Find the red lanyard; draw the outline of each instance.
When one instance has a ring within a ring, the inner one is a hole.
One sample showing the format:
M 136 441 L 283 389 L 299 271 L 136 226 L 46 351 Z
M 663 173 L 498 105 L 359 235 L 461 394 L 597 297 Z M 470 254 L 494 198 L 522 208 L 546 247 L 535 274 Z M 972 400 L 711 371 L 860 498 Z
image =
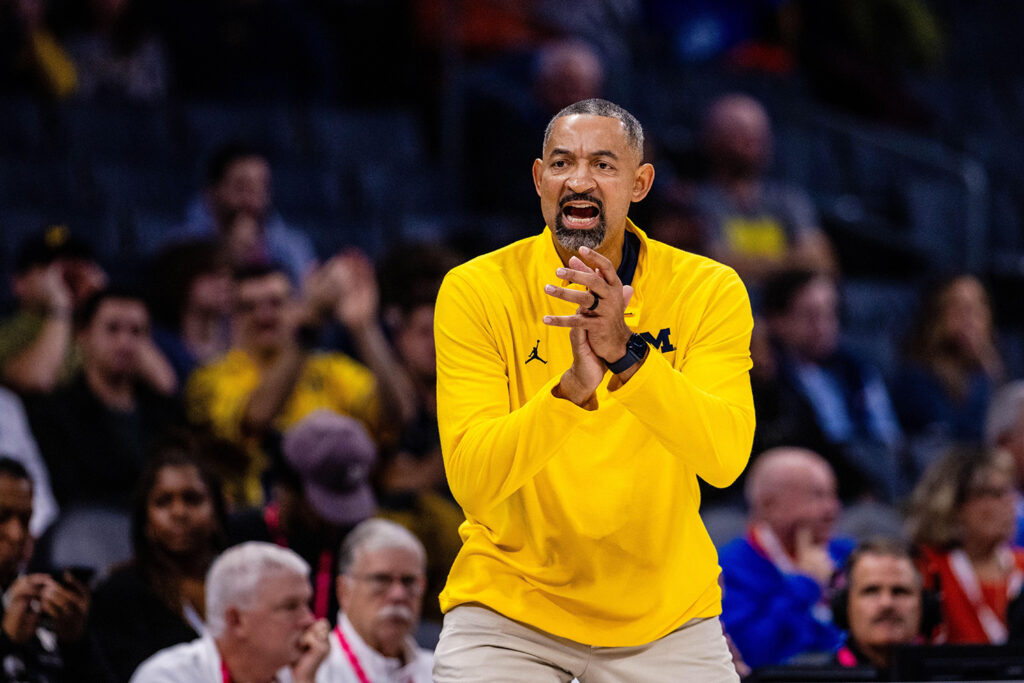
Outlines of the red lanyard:
M 233 683 L 233 679 L 225 663 L 222 660 L 221 665 L 222 683 Z
M 333 558 L 330 550 L 323 550 L 320 555 L 314 587 L 314 598 L 313 613 L 318 618 L 327 618 L 330 598 Z M 264 517 L 268 532 L 276 545 L 285 548 L 289 548 L 289 543 L 280 526 L 279 508 L 277 503 L 269 503 L 264 510 Z
M 336 636 L 342 649 L 346 655 L 356 675 L 361 683 L 370 683 L 357 657 L 351 648 L 347 640 L 343 634 L 339 624 L 334 630 Z

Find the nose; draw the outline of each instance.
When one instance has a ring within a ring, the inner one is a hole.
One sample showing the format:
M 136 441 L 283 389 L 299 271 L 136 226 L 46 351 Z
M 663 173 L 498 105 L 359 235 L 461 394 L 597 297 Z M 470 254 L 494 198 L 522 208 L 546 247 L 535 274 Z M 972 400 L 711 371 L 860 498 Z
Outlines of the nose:
M 587 193 L 595 187 L 594 179 L 589 164 L 585 163 L 579 163 L 575 165 L 572 173 L 567 181 L 568 188 L 573 192 L 581 194 Z
M 303 629 L 307 628 L 315 622 L 315 616 L 307 603 L 302 607 L 302 612 L 300 616 L 300 624 Z

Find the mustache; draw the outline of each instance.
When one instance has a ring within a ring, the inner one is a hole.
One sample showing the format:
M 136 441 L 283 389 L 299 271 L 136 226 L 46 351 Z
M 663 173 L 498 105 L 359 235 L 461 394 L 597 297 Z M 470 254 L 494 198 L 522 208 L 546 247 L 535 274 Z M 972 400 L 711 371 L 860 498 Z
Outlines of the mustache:
M 886 621 L 897 621 L 902 622 L 906 621 L 900 613 L 893 609 L 886 609 L 872 619 L 872 623 L 880 623 Z
M 405 605 L 389 605 L 382 608 L 377 614 L 379 619 L 398 619 L 410 623 L 415 620 L 415 616 L 411 608 Z
M 601 200 L 589 194 L 579 193 L 571 193 L 559 199 L 559 209 L 563 208 L 567 203 L 575 201 L 586 201 L 597 205 L 598 211 L 603 213 L 603 204 Z

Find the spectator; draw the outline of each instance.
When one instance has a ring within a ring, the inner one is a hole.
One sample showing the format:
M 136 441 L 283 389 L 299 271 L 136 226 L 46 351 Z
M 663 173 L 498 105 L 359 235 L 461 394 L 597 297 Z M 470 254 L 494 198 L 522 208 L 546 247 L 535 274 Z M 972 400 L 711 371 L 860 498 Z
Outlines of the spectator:
M 78 78 L 78 96 L 88 100 L 107 99 L 151 104 L 165 100 L 169 85 L 168 67 L 163 44 L 146 24 L 141 3 L 137 0 L 89 0 L 83 10 L 83 19 L 78 31 L 68 39 L 68 51 L 74 61 Z
M 95 592 L 89 629 L 108 674 L 112 681 L 125 682 L 145 659 L 162 649 L 193 640 L 202 633 L 205 610 L 204 578 L 211 564 L 224 545 L 225 510 L 218 483 L 200 465 L 198 448 L 194 440 L 182 436 L 165 439 L 156 450 L 141 477 L 132 512 L 132 541 L 134 556 L 130 563 L 114 570 Z
M 107 289 L 93 295 L 81 308 L 76 337 L 82 355 L 82 370 L 71 382 L 49 396 L 36 398 L 26 404 L 32 428 L 50 472 L 54 494 L 63 508 L 72 505 L 107 505 L 126 511 L 130 510 L 130 496 L 144 467 L 150 444 L 162 434 L 183 423 L 180 407 L 173 398 L 152 388 L 153 380 L 143 381 L 147 377 L 160 377 L 171 394 L 174 388 L 173 371 L 156 349 L 149 335 L 149 319 L 146 307 L 140 296 L 128 289 Z
M 0 453 L 20 463 L 28 472 L 33 483 L 33 512 L 29 527 L 29 532 L 33 538 L 39 538 L 58 516 L 59 509 L 51 488 L 49 473 L 30 428 L 23 404 L 16 394 L 0 386 Z
M 273 267 L 257 268 L 236 274 L 233 324 L 235 331 L 235 346 L 222 358 L 195 371 L 185 390 L 192 421 L 212 427 L 217 435 L 248 447 L 252 455 L 249 471 L 242 481 L 228 482 L 229 499 L 239 503 L 260 504 L 264 500 L 260 477 L 268 464 L 261 443 L 267 437 L 283 431 L 314 410 L 324 408 L 359 419 L 379 443 L 387 438 L 388 428 L 394 430 L 413 414 L 411 388 L 392 354 L 377 319 L 378 295 L 373 271 L 364 257 L 349 254 L 336 256 L 312 274 L 299 302 L 294 300 L 292 288 L 284 272 Z M 312 352 L 323 323 L 332 318 L 342 323 L 353 339 L 369 369 L 344 354 Z
M 729 94 L 716 99 L 709 108 L 704 123 L 703 140 L 711 177 L 699 189 L 695 200 L 698 212 L 702 217 L 710 256 L 735 268 L 749 288 L 756 289 L 771 275 L 787 268 L 800 267 L 829 272 L 835 271 L 836 266 L 829 241 L 820 228 L 813 203 L 803 190 L 768 179 L 766 175 L 772 159 L 772 135 L 767 112 L 757 100 L 743 94 Z
M 267 543 L 251 542 L 229 549 L 213 563 L 205 583 L 207 630 L 201 638 L 160 651 L 144 662 L 132 677 L 131 683 L 219 683 L 226 681 L 313 683 L 319 666 L 329 651 L 328 626 L 326 620 L 315 620 L 308 606 L 310 595 L 309 566 L 293 552 Z
M 19 307 L 14 316 L 0 324 L 0 379 L 17 392 L 49 392 L 57 386 L 59 380 L 69 377 L 77 365 L 72 344 L 73 312 L 88 298 L 106 285 L 106 275 L 96 262 L 89 246 L 74 237 L 65 225 L 53 225 L 33 236 L 21 245 L 15 266 L 13 291 Z
M 833 616 L 835 624 L 848 633 L 846 643 L 836 654 L 835 665 L 845 668 L 867 665 L 877 669 L 880 680 L 889 680 L 888 671 L 892 663 L 893 647 L 927 642 L 939 616 L 935 596 L 923 589 L 922 579 L 908 550 L 901 542 L 882 540 L 861 543 L 847 558 L 845 572 L 847 586 L 835 594 L 833 601 Z
M 320 683 L 357 683 L 363 680 L 397 683 L 428 683 L 432 681 L 433 654 L 419 648 L 412 636 L 418 622 L 425 585 L 426 551 L 418 539 L 401 526 L 381 519 L 368 519 L 360 524 L 346 537 L 341 553 L 337 590 L 341 610 L 328 658 L 317 676 Z
M 338 566 L 338 550 L 346 534 L 353 526 L 374 514 L 376 502 L 368 479 L 376 457 L 376 446 L 360 422 L 329 410 L 317 410 L 302 419 L 285 433 L 281 447 L 283 462 L 271 471 L 273 481 L 271 499 L 264 507 L 243 510 L 230 519 L 230 535 L 233 542 L 253 540 L 270 542 L 293 549 L 316 570 L 312 606 L 315 617 L 332 619 L 338 608 L 331 585 Z
M 200 365 L 211 361 L 228 350 L 230 343 L 229 326 L 231 279 L 226 257 L 213 241 L 195 240 L 168 246 L 157 255 L 149 269 L 150 278 L 149 295 L 154 324 L 153 335 L 155 343 L 173 365 L 179 386 L 184 386 L 189 375 Z
M 440 621 L 441 616 L 437 597 L 443 587 L 452 563 L 462 543 L 457 530 L 465 517 L 452 499 L 445 477 L 438 430 L 436 399 L 436 357 L 433 334 L 434 302 L 442 278 L 459 260 L 454 254 L 436 246 L 412 245 L 392 252 L 382 265 L 382 271 L 397 274 L 382 285 L 387 320 L 396 353 L 415 389 L 416 417 L 402 432 L 396 448 L 384 454 L 376 479 L 381 509 L 379 514 L 408 528 L 431 549 L 427 570 L 426 620 Z
M 995 396 L 991 402 L 985 424 L 985 442 L 988 448 L 1001 448 L 1010 453 L 1016 464 L 1016 507 L 1017 529 L 1014 546 L 1024 547 L 1024 381 L 1015 381 L 1004 386 Z
M 772 352 L 767 369 L 764 364 L 753 374 L 755 403 L 759 418 L 757 438 L 760 448 L 796 444 L 821 453 L 835 469 L 840 485 L 840 497 L 846 502 L 871 497 L 885 501 L 902 492 L 902 433 L 880 371 L 841 346 L 838 287 L 832 277 L 805 270 L 782 271 L 766 283 L 762 300 L 765 325 L 770 338 Z
M 62 100 L 74 94 L 77 86 L 77 76 L 74 63 L 54 35 L 47 21 L 48 0 L 4 0 L 0 5 L 0 91 L 12 91 L 18 93 L 27 93 L 55 100 Z
M 536 192 L 524 171 L 538 155 L 537 138 L 553 115 L 574 102 L 603 96 L 606 67 L 592 45 L 578 39 L 555 39 L 542 44 L 536 52 L 527 77 L 514 84 L 496 88 L 494 74 L 469 93 L 465 144 L 466 196 L 472 209 L 485 213 L 501 212 L 533 220 L 536 210 Z M 495 151 L 494 130 L 502 130 L 500 152 Z M 492 163 L 492 157 L 498 152 L 504 163 Z
M 942 280 L 930 288 L 924 296 L 906 346 L 906 361 L 893 383 L 893 399 L 901 424 L 916 447 L 912 449 L 919 473 L 954 441 L 980 441 L 989 400 L 1004 376 L 1003 363 L 997 348 L 991 309 L 985 287 L 973 275 L 961 274 Z
M 0 458 L 0 586 L 3 596 L 0 606 L 0 661 L 3 667 L 4 680 L 14 683 L 68 683 L 88 679 L 95 666 L 84 628 L 89 608 L 89 590 L 68 570 L 55 577 L 47 574 L 20 574 L 21 567 L 32 555 L 32 543 L 28 528 L 32 512 L 33 485 L 25 468 L 9 458 Z
M 744 491 L 750 510 L 748 534 L 727 544 L 719 554 L 724 582 L 722 622 L 746 663 L 751 667 L 779 664 L 804 653 L 833 652 L 842 644 L 842 634 L 832 623 L 828 606 L 833 576 L 853 547 L 851 541 L 831 537 L 840 506 L 836 493 L 836 478 L 827 461 L 811 451 L 794 448 L 777 448 L 761 454 L 751 467 Z
M 1002 644 L 1008 640 L 1007 607 L 1020 593 L 1024 578 L 1024 549 L 1012 548 L 1010 542 L 1015 531 L 1014 488 L 1016 473 L 1012 456 L 1003 450 L 964 446 L 952 449 L 929 467 L 913 492 L 908 522 L 909 534 L 920 554 L 919 565 L 927 587 L 941 591 L 945 642 Z
M 311 240 L 302 232 L 287 225 L 279 214 L 273 209 L 271 191 L 271 167 L 266 157 L 254 147 L 237 143 L 228 143 L 216 150 L 207 162 L 206 183 L 202 197 L 193 201 L 188 208 L 185 225 L 175 234 L 175 238 L 217 238 L 225 241 L 232 233 L 235 221 L 241 216 L 255 221 L 258 232 L 254 237 L 265 254 L 264 264 L 273 263 L 282 265 L 294 285 L 299 284 L 314 266 L 315 254 Z

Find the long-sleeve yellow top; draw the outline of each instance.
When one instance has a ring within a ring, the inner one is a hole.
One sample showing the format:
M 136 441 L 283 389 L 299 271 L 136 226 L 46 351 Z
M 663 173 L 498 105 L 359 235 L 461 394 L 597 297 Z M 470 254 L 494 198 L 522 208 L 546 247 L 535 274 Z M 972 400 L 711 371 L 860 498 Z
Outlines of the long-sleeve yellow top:
M 585 410 L 551 392 L 573 360 L 567 329 L 543 325 L 543 314 L 572 315 L 576 306 L 544 294 L 545 283 L 577 287 L 554 276 L 561 263 L 549 230 L 463 264 L 448 273 L 439 293 L 435 315 L 439 428 L 449 486 L 467 518 L 460 528 L 463 544 L 440 599 L 444 612 L 462 603 L 477 603 L 548 633 L 593 646 L 636 646 L 662 637 L 690 619 L 720 614 L 717 554 L 699 516 L 698 477 L 719 488 L 733 483 L 748 461 L 753 436 L 754 414 L 749 379 L 752 320 L 746 289 L 731 268 L 652 240 L 630 223 L 640 242 L 633 296 L 624 315 L 628 326 L 654 342 L 645 364 L 618 390 L 608 391 L 609 372 L 597 391 L 598 409 Z

